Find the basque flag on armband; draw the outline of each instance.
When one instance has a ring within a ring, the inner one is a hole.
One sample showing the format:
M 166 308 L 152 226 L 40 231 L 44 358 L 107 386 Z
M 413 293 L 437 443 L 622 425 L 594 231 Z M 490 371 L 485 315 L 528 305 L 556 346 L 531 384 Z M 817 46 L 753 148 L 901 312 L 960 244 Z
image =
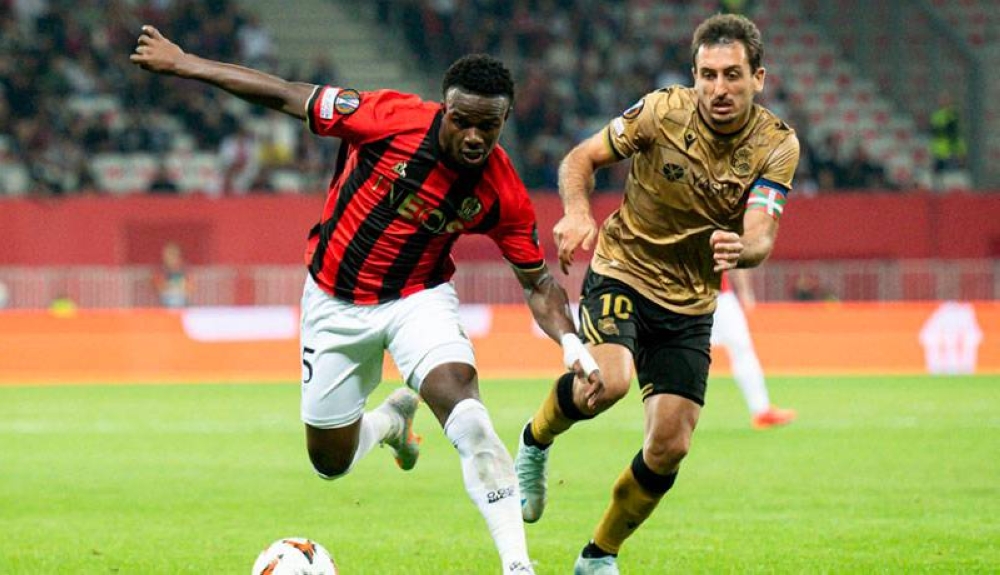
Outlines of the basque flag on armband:
M 758 179 L 752 186 L 749 197 L 747 201 L 747 209 L 757 209 L 766 211 L 771 216 L 776 219 L 780 218 L 787 202 L 787 190 L 778 184 L 762 179 Z

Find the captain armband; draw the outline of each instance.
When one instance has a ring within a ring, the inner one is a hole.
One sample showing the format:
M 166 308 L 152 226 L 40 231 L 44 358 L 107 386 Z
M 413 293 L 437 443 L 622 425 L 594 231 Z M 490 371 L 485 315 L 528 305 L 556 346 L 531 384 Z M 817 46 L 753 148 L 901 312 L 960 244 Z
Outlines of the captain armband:
M 759 179 L 752 184 L 748 199 L 746 209 L 764 211 L 769 215 L 776 220 L 780 219 L 787 201 L 787 197 L 788 189 L 778 184 L 763 179 Z

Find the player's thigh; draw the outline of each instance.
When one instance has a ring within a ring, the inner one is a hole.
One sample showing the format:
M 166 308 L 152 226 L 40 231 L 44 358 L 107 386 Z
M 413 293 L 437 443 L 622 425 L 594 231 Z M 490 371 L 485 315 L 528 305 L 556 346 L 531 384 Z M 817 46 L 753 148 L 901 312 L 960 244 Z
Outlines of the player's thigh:
M 307 282 L 302 301 L 300 338 L 302 359 L 301 416 L 303 421 L 310 426 L 321 429 L 341 428 L 356 422 L 363 414 L 367 398 L 381 381 L 384 350 L 383 341 L 383 325 L 379 306 L 361 306 L 335 299 L 320 290 L 310 278 Z
M 604 382 L 605 395 L 615 400 L 625 396 L 630 387 L 634 372 L 634 358 L 631 350 L 624 345 L 616 343 L 605 343 L 594 346 L 588 346 L 591 353 L 598 365 Z M 578 385 L 575 389 L 577 405 L 585 405 L 584 397 L 585 389 Z
M 638 342 L 639 318 L 636 312 L 637 302 L 642 298 L 623 282 L 597 274 L 589 269 L 584 279 L 583 291 L 579 307 L 580 335 L 588 345 L 601 370 L 607 395 L 620 397 L 627 393 L 633 374 L 633 359 Z
M 645 318 L 649 324 L 641 335 L 636 353 L 636 366 L 638 381 L 643 399 L 660 394 L 677 395 L 688 399 L 700 405 L 704 403 L 711 357 L 710 346 L 712 323 L 712 314 L 693 316 L 678 314 L 659 307 L 655 313 L 647 313 Z
M 444 378 L 445 384 L 459 388 L 467 388 L 466 392 L 474 392 L 475 380 L 475 359 L 472 344 L 461 325 L 458 312 L 459 302 L 455 289 L 449 282 L 430 289 L 424 290 L 400 300 L 387 327 L 387 348 L 407 385 L 418 391 L 426 378 L 435 368 L 449 364 L 464 364 L 473 368 L 468 370 L 450 370 L 461 376 Z

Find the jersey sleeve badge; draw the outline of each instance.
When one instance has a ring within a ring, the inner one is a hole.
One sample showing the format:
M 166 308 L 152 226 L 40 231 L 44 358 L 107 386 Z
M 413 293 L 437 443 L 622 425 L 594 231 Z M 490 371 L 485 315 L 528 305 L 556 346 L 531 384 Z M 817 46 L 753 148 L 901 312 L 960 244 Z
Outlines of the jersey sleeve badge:
M 361 99 L 361 95 L 357 90 L 351 89 L 343 89 L 338 92 L 334 98 L 333 107 L 336 112 L 342 115 L 349 115 L 355 112 L 360 107 Z
M 624 111 L 620 116 L 626 120 L 631 120 L 637 117 L 641 112 L 644 106 L 644 98 L 639 100 L 631 106 Z

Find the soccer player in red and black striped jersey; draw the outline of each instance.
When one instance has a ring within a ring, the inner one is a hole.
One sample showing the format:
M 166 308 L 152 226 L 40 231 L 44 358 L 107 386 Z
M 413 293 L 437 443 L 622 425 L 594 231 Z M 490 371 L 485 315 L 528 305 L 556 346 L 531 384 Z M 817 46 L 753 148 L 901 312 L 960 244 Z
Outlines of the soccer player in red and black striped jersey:
M 310 234 L 306 255 L 308 274 L 302 300 L 302 412 L 310 460 L 321 477 L 332 479 L 343 475 L 375 445 L 387 443 L 404 471 L 416 463 L 419 439 L 411 429 L 419 391 L 459 453 L 466 490 L 485 518 L 500 555 L 504 573 L 534 573 L 527 552 L 512 459 L 495 432 L 479 396 L 473 350 L 458 321 L 458 299 L 450 280 L 455 270 L 449 250 L 462 234 L 486 234 L 495 241 L 525 290 L 527 303 L 540 327 L 563 347 L 565 363 L 581 380 L 589 401 L 596 403 L 604 387 L 596 363 L 577 336 L 565 292 L 549 272 L 538 242 L 534 211 L 524 186 L 498 141 L 514 100 L 513 81 L 501 62 L 484 54 L 459 58 L 444 75 L 442 103 L 426 102 L 415 96 L 386 90 L 362 92 L 347 88 L 291 82 L 244 67 L 208 60 L 186 53 L 151 26 L 144 26 L 131 60 L 145 70 L 202 81 L 245 99 L 305 120 L 315 134 L 341 138 L 343 150 L 320 221 Z M 381 379 L 382 356 L 388 349 L 408 385 L 395 392 L 379 407 L 365 413 L 365 402 Z

